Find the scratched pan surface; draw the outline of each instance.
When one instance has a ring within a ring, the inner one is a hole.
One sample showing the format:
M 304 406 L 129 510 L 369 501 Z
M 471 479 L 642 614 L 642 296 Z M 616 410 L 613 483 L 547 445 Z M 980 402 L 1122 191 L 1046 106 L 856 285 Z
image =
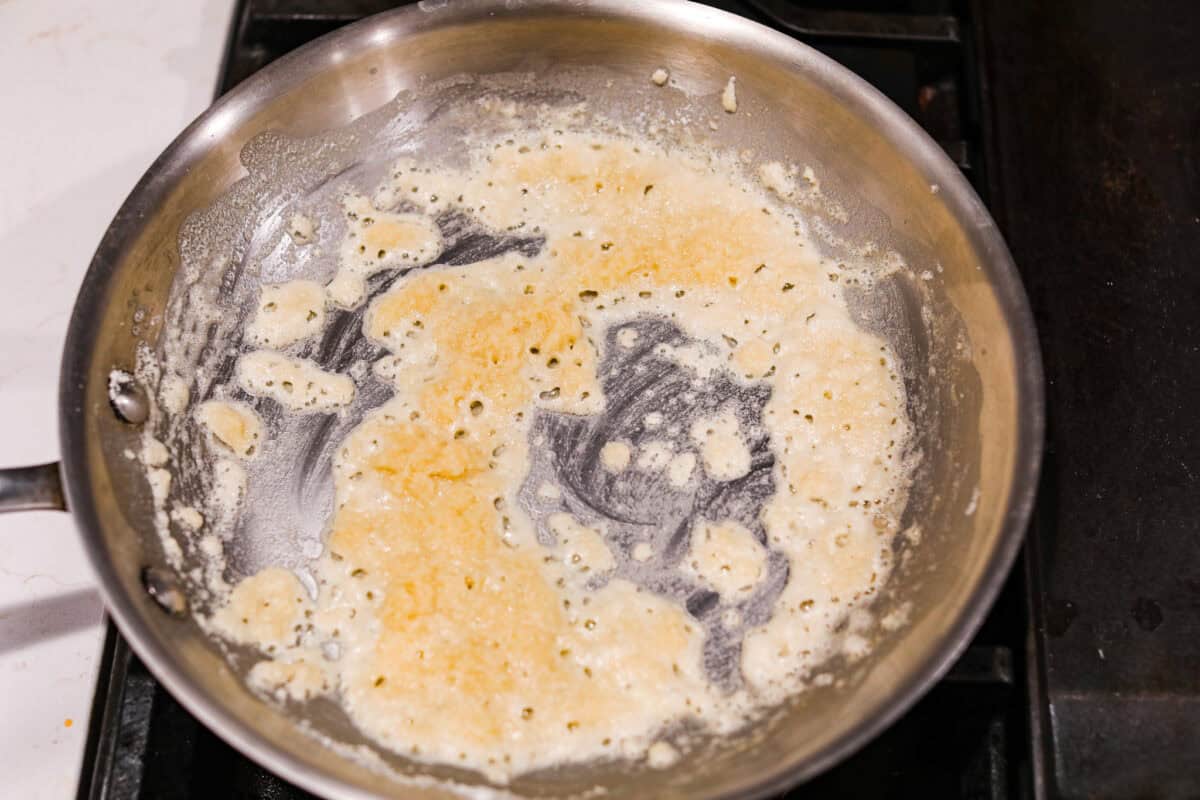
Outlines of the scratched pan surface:
M 80 296 L 68 338 L 62 382 L 63 469 L 68 495 L 117 622 L 147 665 L 212 730 L 284 777 L 328 797 L 449 796 L 446 782 L 480 783 L 472 773 L 417 764 L 371 748 L 335 704 L 325 700 L 280 708 L 264 703 L 241 685 L 247 654 L 223 652 L 186 614 L 167 615 L 145 590 L 147 569 L 161 595 L 176 589 L 202 610 L 205 598 L 165 561 L 144 479 L 123 453 L 141 433 L 110 413 L 106 386 L 112 369 L 132 369 L 139 344 L 189 363 L 193 405 L 227 379 L 242 345 L 240 328 L 260 285 L 298 277 L 329 278 L 336 247 L 279 248 L 292 213 L 313 215 L 324 243 L 341 239 L 335 199 L 349 186 L 368 191 L 401 152 L 453 159 L 455 143 L 482 125 L 475 101 L 485 94 L 565 108 L 583 99 L 615 121 L 640 127 L 657 114 L 698 120 L 716 144 L 813 165 L 825 190 L 851 212 L 848 223 L 828 222 L 845 244 L 874 241 L 901 254 L 912 267 L 848 296 L 858 323 L 890 340 L 901 360 L 922 466 L 902 526 L 920 525 L 923 541 L 898 558 L 900 566 L 876 604 L 880 613 L 911 602 L 911 624 L 894 633 L 876 632 L 873 653 L 852 664 L 833 664 L 837 684 L 805 692 L 739 736 L 708 740 L 671 769 L 658 772 L 627 764 L 593 764 L 541 772 L 516 780 L 509 791 L 527 796 L 568 796 L 602 790 L 613 797 L 757 797 L 818 772 L 860 745 L 904 710 L 948 667 L 980 621 L 1016 554 L 1036 477 L 1042 423 L 1040 368 L 1023 291 L 993 223 L 950 162 L 902 113 L 856 78 L 806 47 L 740 18 L 680 2 L 426 3 L 368 20 L 313 43 L 248 80 L 186 130 L 136 188 L 103 240 Z M 566 507 L 608 519 L 620 574 L 684 604 L 710 633 L 705 665 L 714 681 L 737 681 L 725 657 L 738 636 L 719 627 L 720 600 L 674 570 L 689 518 L 719 512 L 757 527 L 757 511 L 774 490 L 769 438 L 752 441 L 755 468 L 731 493 L 705 481 L 684 495 L 642 482 L 598 479 L 599 445 L 616 435 L 638 436 L 632 426 L 651 408 L 687 419 L 733 399 L 744 419 L 758 419 L 766 394 L 714 375 L 684 403 L 677 368 L 646 351 L 608 348 L 599 372 L 609 402 L 603 414 L 584 418 L 540 412 L 532 428 L 555 445 L 534 460 L 521 497 L 535 523 L 554 511 L 527 489 L 548 478 L 562 487 Z M 283 415 L 264 401 L 254 401 L 272 433 L 253 468 L 228 567 L 237 576 L 276 563 L 302 570 L 316 553 L 332 499 L 330 452 L 356 422 L 390 394 L 366 372 L 345 415 Z M 537 253 L 540 239 L 490 234 L 460 212 L 438 217 L 447 248 L 439 262 L 466 265 L 507 250 Z M 193 502 L 207 492 L 204 445 L 188 427 L 158 415 L 149 423 L 171 448 L 175 499 Z M 339 372 L 383 355 L 361 336 L 361 311 L 340 311 L 303 354 Z M 787 573 L 777 554 L 748 610 L 765 616 Z M 739 77 L 739 111 L 710 133 L 704 121 L 719 113 L 718 93 L 731 73 Z M 649 527 L 665 555 L 650 567 L 627 558 L 627 542 Z M 686 335 L 667 320 L 650 317 L 637 322 L 647 341 L 680 341 Z M 668 63 L 681 92 L 656 89 L 647 78 Z M 383 292 L 401 276 L 396 270 L 372 277 L 369 293 Z M 648 376 L 634 393 L 627 375 Z M 335 745 L 315 747 L 313 733 Z

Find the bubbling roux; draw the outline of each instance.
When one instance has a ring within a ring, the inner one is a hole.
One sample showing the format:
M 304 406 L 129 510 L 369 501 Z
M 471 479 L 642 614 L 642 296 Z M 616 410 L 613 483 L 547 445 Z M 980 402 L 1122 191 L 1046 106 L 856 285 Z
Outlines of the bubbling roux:
M 262 311 L 255 344 L 268 347 L 301 338 L 332 308 L 364 307 L 363 334 L 388 351 L 365 378 L 390 382 L 394 393 L 343 440 L 334 463 L 335 501 L 311 594 L 291 572 L 273 567 L 239 582 L 209 622 L 225 637 L 263 652 L 250 682 L 283 700 L 332 693 L 365 734 L 402 755 L 480 770 L 494 780 L 565 762 L 624 757 L 668 767 L 686 747 L 671 735 L 682 724 L 729 732 L 803 687 L 829 657 L 848 650 L 850 612 L 864 608 L 889 574 L 897 516 L 907 493 L 905 398 L 888 345 L 854 325 L 846 308 L 840 266 L 822 262 L 792 213 L 724 156 L 616 136 L 545 130 L 479 144 L 464 168 L 401 161 L 385 184 L 346 196 L 339 270 L 320 300 L 313 284 L 263 290 L 263 308 L 282 315 L 280 299 L 303 293 L 303 314 L 285 328 Z M 349 376 L 329 376 L 313 364 L 261 349 L 240 359 L 236 378 L 246 391 L 293 414 L 333 413 L 355 393 Z M 511 252 L 463 266 L 439 264 L 438 221 L 450 214 L 469 215 L 488 229 L 543 239 L 535 255 Z M 387 291 L 368 301 L 363 280 L 382 269 L 402 270 Z M 228 434 L 210 408 L 210 428 L 242 455 Z

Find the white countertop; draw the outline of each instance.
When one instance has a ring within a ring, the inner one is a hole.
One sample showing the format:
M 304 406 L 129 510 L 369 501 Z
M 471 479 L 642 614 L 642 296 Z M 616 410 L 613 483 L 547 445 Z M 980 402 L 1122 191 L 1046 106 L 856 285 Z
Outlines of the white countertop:
M 0 72 L 5 84 L 0 134 L 0 344 L 0 466 L 28 465 L 57 459 L 56 395 L 60 352 L 71 307 L 92 253 L 119 204 L 162 148 L 211 101 L 234 0 L 54 0 L 9 0 L 0 3 Z M 0 562 L 0 749 L 5 796 L 27 800 L 71 797 L 75 793 L 103 632 L 101 603 L 71 520 L 66 514 L 39 512 L 4 516 Z

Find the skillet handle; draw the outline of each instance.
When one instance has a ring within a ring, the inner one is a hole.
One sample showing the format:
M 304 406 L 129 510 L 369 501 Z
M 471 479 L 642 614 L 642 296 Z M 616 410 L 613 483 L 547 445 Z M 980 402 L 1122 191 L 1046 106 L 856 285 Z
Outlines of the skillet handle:
M 35 466 L 4 469 L 0 470 L 0 513 L 18 511 L 43 510 L 67 511 L 58 462 Z

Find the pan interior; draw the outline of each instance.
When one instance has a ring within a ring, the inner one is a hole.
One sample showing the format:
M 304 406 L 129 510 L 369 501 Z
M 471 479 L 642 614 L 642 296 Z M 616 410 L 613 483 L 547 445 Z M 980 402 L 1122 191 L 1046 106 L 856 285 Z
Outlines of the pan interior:
M 876 620 L 902 609 L 911 622 L 897 630 L 871 629 L 872 649 L 863 660 L 828 665 L 836 680 L 805 692 L 738 737 L 705 739 L 671 770 L 599 764 L 549 770 L 520 777 L 509 789 L 524 796 L 583 795 L 598 787 L 615 796 L 715 796 L 755 784 L 784 764 L 797 764 L 833 748 L 935 656 L 995 551 L 1009 491 L 1017 425 L 1015 371 L 1006 321 L 980 262 L 985 258 L 927 172 L 816 77 L 742 42 L 703 41 L 662 21 L 563 19 L 551 13 L 531 25 L 466 23 L 453 28 L 416 31 L 407 53 L 382 36 L 370 46 L 366 26 L 341 42 L 351 57 L 267 101 L 219 148 L 195 155 L 196 162 L 124 251 L 111 295 L 132 300 L 109 305 L 85 391 L 93 407 L 102 407 L 108 370 L 130 368 L 161 399 L 164 363 L 185 377 L 192 408 L 228 380 L 260 285 L 303 277 L 327 281 L 333 254 L 277 247 L 296 213 L 310 215 L 323 232 L 344 224 L 331 213 L 346 185 L 374 186 L 400 154 L 415 153 L 451 162 L 465 133 L 513 121 L 479 114 L 480 100 L 569 112 L 581 102 L 604 111 L 611 125 L 641 131 L 652 125 L 748 154 L 748 160 L 812 164 L 828 202 L 805 209 L 824 255 L 835 259 L 884 261 L 896 255 L 904 264 L 847 295 L 857 323 L 888 341 L 900 360 L 914 433 L 909 449 L 920 461 L 901 527 L 913 535 L 895 537 L 898 569 L 874 605 Z M 327 699 L 277 709 L 247 692 L 239 681 L 254 658 L 214 642 L 189 619 L 164 616 L 141 591 L 142 568 L 167 564 L 162 543 L 147 520 L 152 503 L 144 478 L 123 452 L 137 447 L 136 434 L 94 413 L 91 460 L 111 515 L 105 529 L 109 550 L 122 555 L 117 579 L 134 599 L 141 622 L 174 647 L 174 667 L 228 707 L 226 719 L 268 738 L 292 758 L 349 785 L 393 792 L 397 776 L 428 776 L 466 786 L 480 783 L 473 773 L 411 762 L 372 746 Z M 340 418 L 283 416 L 259 407 L 282 449 L 252 463 L 243 514 L 226 553 L 230 575 L 249 575 L 270 564 L 302 569 L 317 553 L 332 503 L 331 452 L 387 390 L 368 386 Z M 171 497 L 196 505 L 212 491 L 205 441 L 192 426 L 158 408 L 151 429 L 168 447 L 175 480 Z M 469 264 L 489 256 L 536 246 L 526 236 L 489 234 L 462 220 L 444 220 L 445 263 Z M 361 311 L 338 315 L 311 358 L 340 371 L 376 355 L 361 334 Z M 202 559 L 185 548 L 182 567 L 172 569 L 197 610 L 206 611 Z M 469 46 L 459 64 L 438 53 L 449 35 L 463 47 L 494 36 L 511 44 L 501 58 Z M 718 97 L 730 73 L 739 77 L 739 113 L 722 117 Z M 681 76 L 677 89 L 663 92 L 647 78 L 663 62 Z M 372 278 L 368 291 L 381 293 L 398 275 L 384 272 Z M 363 85 L 362 108 L 343 107 L 356 81 Z M 309 733 L 331 744 L 328 752 L 304 744 Z M 311 117 L 323 98 L 330 98 L 328 119 Z M 650 40 L 671 45 L 650 55 L 642 46 Z M 419 786 L 433 797 L 442 790 L 422 777 Z

